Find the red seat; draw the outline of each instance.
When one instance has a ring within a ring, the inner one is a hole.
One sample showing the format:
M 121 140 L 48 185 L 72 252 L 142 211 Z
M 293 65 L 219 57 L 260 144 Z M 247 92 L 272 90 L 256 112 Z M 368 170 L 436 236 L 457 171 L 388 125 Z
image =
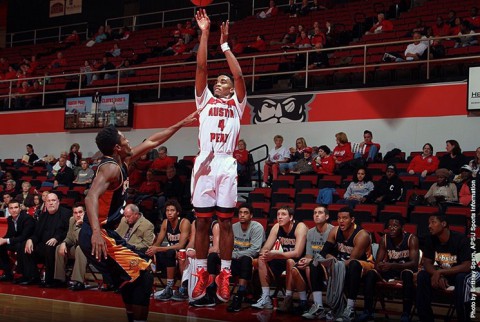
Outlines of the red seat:
M 372 242 L 380 243 L 381 240 L 383 235 L 384 235 L 385 227 L 383 223 L 372 223 L 364 222 L 362 223 L 361 224 L 362 228 L 369 232 L 372 236 Z

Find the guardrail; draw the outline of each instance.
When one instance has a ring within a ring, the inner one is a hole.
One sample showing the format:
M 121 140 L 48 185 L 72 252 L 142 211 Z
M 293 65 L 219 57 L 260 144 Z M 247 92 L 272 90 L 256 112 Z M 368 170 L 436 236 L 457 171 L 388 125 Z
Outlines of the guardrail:
M 36 44 L 42 41 L 51 41 L 53 40 L 60 41 L 66 36 L 72 33 L 73 30 L 76 30 L 80 37 L 86 38 L 88 35 L 88 22 L 83 22 L 81 23 L 69 24 L 65 25 L 22 31 L 7 33 L 6 37 L 7 43 L 11 48 L 15 45 L 26 44 Z
M 163 28 L 165 25 L 177 22 L 183 22 L 186 20 L 190 20 L 194 17 L 198 7 L 193 6 L 185 8 L 168 10 L 125 16 L 121 17 L 109 18 L 105 20 L 105 25 L 109 25 L 113 28 L 120 27 L 128 27 L 132 30 L 136 30 L 141 27 L 147 27 L 158 26 Z M 210 17 L 221 16 L 226 16 L 225 20 L 229 20 L 231 8 L 230 2 L 220 2 L 218 3 L 213 3 L 208 6 L 208 13 Z
M 309 77 L 313 74 L 327 71 L 336 72 L 363 69 L 363 84 L 367 85 L 367 72 L 373 68 L 387 66 L 400 66 L 425 65 L 425 79 L 430 80 L 430 66 L 432 62 L 439 63 L 457 62 L 476 59 L 480 59 L 480 55 L 453 57 L 430 59 L 430 48 L 428 47 L 428 57 L 424 60 L 386 63 L 385 62 L 367 63 L 369 49 L 374 47 L 412 43 L 412 40 L 363 44 L 322 49 L 316 51 L 335 52 L 346 50 L 363 49 L 363 64 L 317 69 L 309 69 L 310 55 L 317 50 L 306 50 L 237 57 L 242 66 L 252 66 L 252 73 L 244 73 L 244 78 L 251 83 L 251 92 L 255 93 L 255 81 L 262 76 L 272 76 L 291 75 L 305 73 L 304 89 L 308 88 Z M 0 89 L 3 84 L 8 83 L 8 94 L 0 95 L 0 99 L 4 101 L 4 109 L 10 110 L 12 106 L 12 99 L 16 97 L 36 95 L 41 95 L 41 102 L 44 107 L 46 95 L 60 94 L 80 96 L 86 92 L 107 90 L 119 92 L 129 90 L 134 90 L 143 86 L 155 87 L 157 91 L 157 99 L 161 98 L 162 89 L 170 85 L 193 84 L 195 78 L 180 79 L 178 74 L 174 80 L 165 80 L 165 69 L 179 66 L 178 62 L 173 63 L 150 65 L 108 71 L 108 73 L 115 74 L 113 84 L 94 86 L 83 86 L 82 80 L 86 73 L 71 73 L 25 78 L 20 80 L 33 81 L 37 80 L 41 85 L 41 90 L 24 94 L 14 94 L 14 85 L 19 79 L 0 81 Z M 295 54 L 306 54 L 305 64 L 303 68 L 292 71 L 261 73 L 256 72 L 258 59 L 264 59 L 269 57 L 288 56 Z M 125 72 L 132 71 L 137 75 L 142 70 L 148 70 L 151 74 L 152 70 L 158 71 L 153 74 L 155 81 L 147 81 L 135 83 L 128 83 L 128 77 L 122 77 Z M 46 90 L 47 84 L 55 83 L 55 79 L 68 79 L 72 84 L 78 82 L 78 88 Z M 448 37 L 439 37 L 422 40 L 427 41 L 458 38 L 462 36 L 452 36 Z M 192 66 L 191 72 L 195 71 L 196 61 L 192 62 L 181 62 L 181 66 Z M 225 62 L 225 59 L 208 60 L 208 63 Z M 94 71 L 92 75 L 106 73 L 101 71 Z M 472 36 L 480 36 L 480 33 L 476 33 Z M 215 76 L 208 79 L 214 80 Z

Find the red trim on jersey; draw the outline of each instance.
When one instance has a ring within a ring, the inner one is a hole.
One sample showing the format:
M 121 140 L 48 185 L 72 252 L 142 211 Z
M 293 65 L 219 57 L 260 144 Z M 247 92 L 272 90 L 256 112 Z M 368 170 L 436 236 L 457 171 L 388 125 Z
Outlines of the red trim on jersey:
M 196 217 L 203 218 L 209 218 L 213 217 L 214 213 L 212 212 L 200 213 L 202 212 L 195 212 Z
M 222 218 L 227 219 L 232 218 L 234 215 L 234 211 L 232 210 L 233 211 L 228 213 L 224 212 L 221 212 L 217 211 L 216 213 L 218 218 Z

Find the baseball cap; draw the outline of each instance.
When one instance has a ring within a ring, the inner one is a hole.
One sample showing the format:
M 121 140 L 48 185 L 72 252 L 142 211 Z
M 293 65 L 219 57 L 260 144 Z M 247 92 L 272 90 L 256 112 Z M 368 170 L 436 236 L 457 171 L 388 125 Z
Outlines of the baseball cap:
M 310 155 L 313 151 L 314 150 L 310 147 L 305 147 L 307 148 L 304 148 L 303 152 L 310 153 Z
M 473 172 L 472 168 L 468 165 L 463 165 L 460 170 L 461 171 L 466 171 Z

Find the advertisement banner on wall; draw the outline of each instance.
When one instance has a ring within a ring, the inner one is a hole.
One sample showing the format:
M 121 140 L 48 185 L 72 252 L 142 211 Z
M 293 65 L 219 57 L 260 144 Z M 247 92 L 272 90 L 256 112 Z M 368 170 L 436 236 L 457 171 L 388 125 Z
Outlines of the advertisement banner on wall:
M 51 18 L 55 17 L 62 16 L 65 14 L 65 0 L 50 0 L 49 17 Z
M 65 7 L 65 15 L 77 14 L 82 13 L 82 0 L 66 0 Z
M 469 70 L 468 86 L 467 99 L 467 111 L 480 111 L 480 67 L 470 67 Z

